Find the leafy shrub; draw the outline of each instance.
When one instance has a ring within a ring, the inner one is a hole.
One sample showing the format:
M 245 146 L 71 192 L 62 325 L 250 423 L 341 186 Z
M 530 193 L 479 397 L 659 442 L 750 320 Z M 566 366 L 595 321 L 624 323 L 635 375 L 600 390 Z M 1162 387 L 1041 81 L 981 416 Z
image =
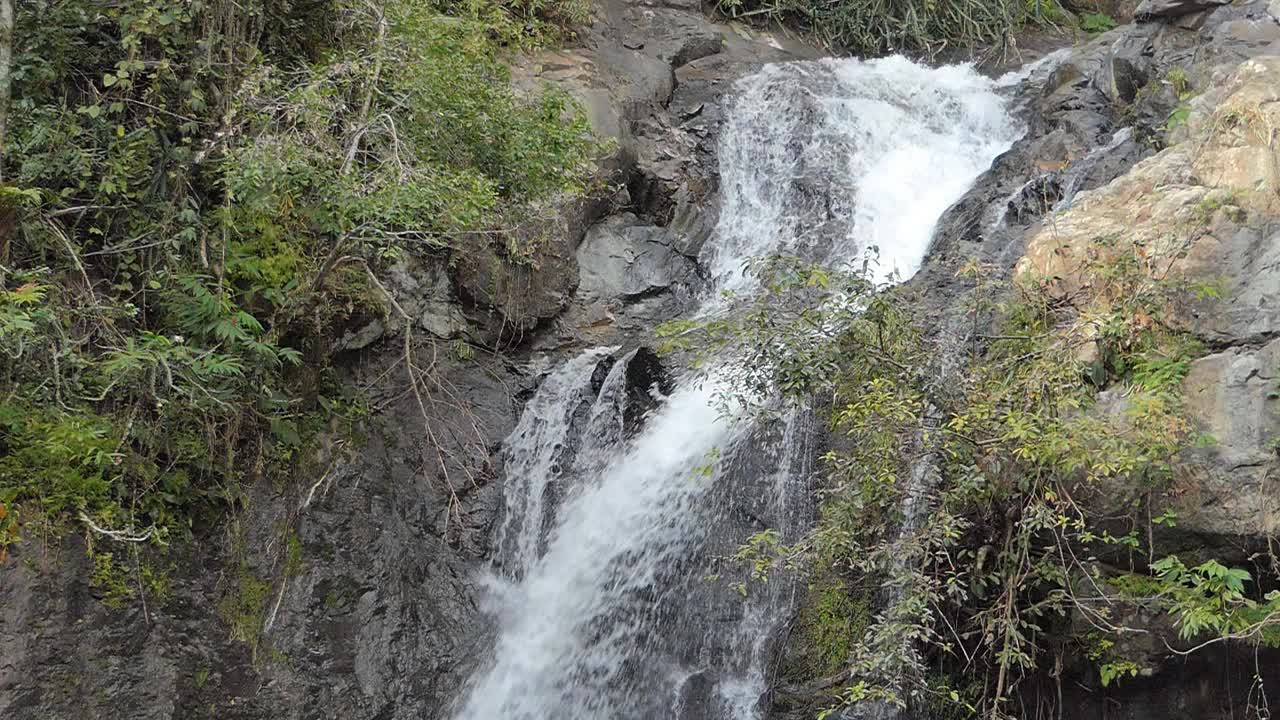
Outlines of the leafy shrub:
M 0 553 L 18 537 L 18 521 L 82 517 L 108 531 L 164 542 L 186 533 L 202 510 L 223 508 L 240 496 L 235 485 L 288 457 L 338 404 L 318 396 L 339 392 L 326 371 L 330 338 L 349 316 L 381 309 L 368 277 L 388 258 L 404 252 L 434 253 L 444 258 L 478 238 L 501 237 L 532 207 L 586 191 L 596 149 L 581 110 L 563 93 L 521 94 L 510 83 L 503 54 L 563 38 L 587 7 L 579 1 L 211 0 L 181 4 L 163 0 L 31 0 L 17 5 L 11 125 L 3 146 L 8 185 L 0 188 L 4 208 L 16 210 L 16 225 L 0 220 Z
M 1108 15 L 1101 13 L 1084 13 L 1079 20 L 1079 26 L 1081 30 L 1087 33 L 1094 34 L 1101 33 L 1115 28 L 1117 25 L 1116 21 Z
M 835 274 L 783 256 L 752 263 L 764 293 L 725 318 L 673 324 L 662 329 L 666 348 L 729 361 L 736 400 L 772 405 L 778 398 L 829 398 L 828 428 L 838 437 L 829 453 L 819 521 L 811 535 L 789 547 L 776 547 L 776 562 L 809 563 L 818 578 L 837 568 L 853 587 L 862 582 L 893 589 L 894 599 L 878 612 L 840 662 L 850 678 L 836 705 L 871 699 L 897 704 L 949 702 L 958 713 L 998 717 L 1018 682 L 1040 667 L 1053 632 L 1071 633 L 1066 617 L 1101 617 L 1089 599 L 1103 582 L 1098 556 L 1120 552 L 1154 571 L 1114 582 L 1118 595 L 1169 613 L 1187 638 L 1207 633 L 1264 641 L 1280 622 L 1280 601 L 1246 597 L 1247 572 L 1212 563 L 1189 570 L 1155 556 L 1144 514 L 1115 518 L 1170 482 L 1173 457 L 1192 437 L 1179 390 L 1193 358 L 1204 350 L 1173 329 L 1170 319 L 1190 301 L 1188 289 L 1154 279 L 1139 249 L 1104 259 L 1088 254 L 1074 270 L 1088 283 L 1069 292 L 1032 276 L 1002 285 L 976 262 L 961 271 L 975 286 L 969 307 L 975 328 L 993 318 L 993 332 L 942 349 L 952 370 L 941 383 L 936 378 L 937 351 L 907 289 L 878 287 L 861 274 Z M 1097 655 L 1100 681 L 1111 684 L 1139 672 L 1137 662 L 1116 651 Z M 1111 631 L 1093 644 L 1115 646 L 1128 630 L 1114 617 L 1094 625 Z M 1098 389 L 1115 387 L 1125 399 L 1122 409 L 1097 406 Z M 960 678 L 984 678 L 978 691 L 962 694 L 946 688 Z M 824 596 L 825 606 L 856 622 L 865 613 Z M 828 658 L 826 633 L 807 638 L 812 650 Z M 1167 512 L 1149 522 L 1169 525 L 1175 518 Z M 763 558 L 748 553 L 760 574 Z
M 921 52 L 933 54 L 952 46 L 1002 46 L 1013 29 L 1028 21 L 1042 21 L 1061 14 L 1055 3 L 1037 0 L 1027 4 L 1012 0 L 824 0 L 717 0 L 716 9 L 730 17 L 745 19 L 768 19 L 799 28 L 827 46 L 862 54 L 875 55 L 893 52 Z

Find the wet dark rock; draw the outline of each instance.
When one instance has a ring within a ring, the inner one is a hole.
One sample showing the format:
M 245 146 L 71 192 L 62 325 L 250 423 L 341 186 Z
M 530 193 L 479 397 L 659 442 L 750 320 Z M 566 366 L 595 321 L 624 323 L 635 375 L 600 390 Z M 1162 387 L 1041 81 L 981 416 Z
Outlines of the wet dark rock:
M 688 185 L 681 185 L 675 196 L 675 209 L 670 225 L 673 247 L 682 255 L 696 258 L 711 235 L 718 221 L 718 207 L 713 205 L 709 207 L 698 205 Z
M 1103 186 L 1143 159 L 1155 153 L 1150 145 L 1136 140 L 1132 128 L 1125 127 L 1118 130 L 1107 144 L 1064 168 L 1060 174 L 1060 197 L 1054 209 L 1062 209 L 1068 207 L 1078 193 Z
M 425 419 L 394 356 L 374 359 L 357 371 L 356 383 L 371 383 L 371 401 L 386 408 L 362 428 L 361 437 L 332 436 L 305 459 L 297 484 L 281 487 L 265 476 L 248 485 L 245 503 L 228 524 L 198 530 L 195 544 L 175 544 L 168 555 L 153 558 L 170 576 L 170 598 L 126 601 L 121 609 L 108 608 L 87 581 L 92 571 L 80 536 L 23 543 L 0 569 L 0 711 L 7 720 L 106 718 L 113 720 L 232 719 L 247 720 L 348 720 L 352 718 L 438 719 L 480 653 L 486 634 L 474 573 L 485 554 L 498 500 L 492 452 L 514 420 L 510 372 L 501 363 L 439 361 L 440 380 L 454 392 L 452 400 L 429 403 Z M 259 633 L 256 656 L 244 641 L 232 637 L 219 604 L 260 582 L 267 594 L 243 621 Z M 96 539 L 97 549 L 127 557 L 127 550 Z
M 459 252 L 453 260 L 454 312 L 462 315 L 469 324 L 465 332 L 484 345 L 506 348 L 517 346 L 526 341 L 533 330 L 563 312 L 578 282 L 578 270 L 575 252 L 587 229 L 611 208 L 611 196 L 591 196 L 568 204 L 549 218 L 532 220 L 513 231 L 514 237 L 506 239 L 518 246 L 540 243 L 540 250 L 537 265 L 524 258 L 509 256 L 505 245 L 484 234 L 475 234 L 462 239 Z M 428 309 L 439 307 L 432 301 L 426 301 Z
M 1234 717 L 1240 711 L 1234 699 L 1248 696 L 1252 687 L 1273 687 L 1280 682 L 1280 653 L 1273 649 L 1262 648 L 1255 656 L 1252 648 L 1223 643 L 1183 658 L 1171 659 L 1157 675 L 1146 675 L 1105 688 L 1095 681 L 1097 670 L 1087 666 L 1086 658 L 1072 657 L 1071 677 L 1086 678 L 1087 685 L 1063 681 L 1061 687 L 1065 719 L 1086 720 L 1105 717 L 1109 720 L 1202 720 Z M 1042 697 L 1055 697 L 1059 687 L 1046 682 L 1040 690 Z
M 640 428 L 646 415 L 658 407 L 660 397 L 668 395 L 674 390 L 674 380 L 655 351 L 646 347 L 641 347 L 636 352 L 626 368 L 626 403 L 624 407 L 624 426 L 628 433 L 633 433 Z
M 1135 10 L 1134 17 L 1140 22 L 1164 18 L 1173 18 L 1216 8 L 1220 6 L 1229 4 L 1230 0 L 1143 0 Z
M 1106 61 L 1099 76 L 1096 81 L 1110 98 L 1117 102 L 1130 103 L 1135 99 L 1139 90 L 1148 83 L 1149 62 L 1142 62 L 1141 57 L 1112 56 Z
M 697 672 L 684 679 L 679 696 L 679 710 L 685 716 L 711 715 L 714 711 L 715 689 L 714 679 L 709 672 Z
M 413 329 L 424 331 L 439 339 L 448 339 L 464 333 L 468 328 L 466 318 L 455 299 L 451 280 L 446 263 L 441 259 L 426 259 L 406 255 L 384 270 L 382 282 L 407 316 Z M 394 330 L 404 325 L 404 319 L 398 316 L 390 318 L 369 317 L 362 323 L 351 325 L 336 343 L 334 351 L 347 352 L 365 349 L 385 336 L 388 331 L 388 322 Z

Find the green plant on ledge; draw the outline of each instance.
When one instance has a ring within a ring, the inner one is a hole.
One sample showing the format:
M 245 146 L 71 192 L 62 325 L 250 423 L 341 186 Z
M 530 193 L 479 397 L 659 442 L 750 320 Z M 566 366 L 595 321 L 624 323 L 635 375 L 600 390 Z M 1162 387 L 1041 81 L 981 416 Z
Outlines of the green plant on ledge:
M 332 417 L 351 405 L 329 360 L 346 323 L 390 311 L 376 273 L 408 252 L 445 264 L 457 254 L 506 247 L 523 262 L 536 263 L 541 247 L 521 225 L 548 207 L 591 190 L 598 147 L 581 109 L 563 92 L 516 92 L 505 62 L 510 53 L 557 42 L 588 14 L 580 0 L 522 3 L 380 0 L 260 0 L 175 3 L 164 0 L 33 0 L 17 4 L 9 126 L 0 141 L 6 184 L 0 187 L 0 525 L 0 562 L 28 527 L 78 528 L 104 543 L 131 542 L 157 552 L 243 502 L 242 485 L 268 473 L 284 475 Z
M 1093 34 L 1101 33 L 1115 28 L 1117 24 L 1113 17 L 1103 13 L 1085 13 L 1079 17 L 1079 28 L 1086 33 Z
M 982 691 L 953 702 L 958 713 L 1003 718 L 1015 688 L 1049 656 L 1048 638 L 1072 634 L 1071 617 L 1105 630 L 1108 644 L 1130 631 L 1114 616 L 1113 600 L 1097 600 L 1097 586 L 1105 584 L 1098 555 L 1120 553 L 1152 571 L 1122 582 L 1136 599 L 1168 615 L 1189 636 L 1260 640 L 1280 619 L 1274 600 L 1245 597 L 1242 571 L 1208 563 L 1188 572 L 1155 555 L 1142 503 L 1171 482 L 1171 459 L 1195 437 L 1182 409 L 1181 384 L 1201 346 L 1177 331 L 1171 319 L 1190 301 L 1174 282 L 1155 280 L 1140 252 L 1112 243 L 1116 255 L 1089 254 L 1062 275 L 1084 279 L 1077 285 L 1027 276 L 1005 285 L 976 263 L 962 270 L 976 289 L 971 305 L 973 331 L 963 345 L 949 345 L 951 374 L 937 381 L 938 353 L 909 289 L 877 286 L 862 275 L 837 275 L 787 257 L 765 258 L 751 265 L 763 288 L 760 298 L 725 318 L 667 326 L 662 331 L 667 349 L 730 359 L 739 400 L 760 402 L 767 412 L 777 398 L 815 401 L 829 408 L 829 428 L 838 439 L 829 455 L 818 528 L 805 539 L 776 551 L 775 560 L 895 589 L 896 598 L 880 610 L 841 663 L 852 679 L 836 706 L 870 699 L 896 704 L 948 701 L 948 677 L 983 677 Z M 1139 660 L 1111 653 L 1098 657 L 1099 680 L 1112 685 L 1139 672 Z M 930 478 L 924 496 L 911 496 L 918 518 L 903 515 L 904 502 L 919 477 Z M 1176 515 L 1150 513 L 1153 526 L 1176 522 Z M 1096 399 L 1104 389 L 1113 400 L 1104 405 Z

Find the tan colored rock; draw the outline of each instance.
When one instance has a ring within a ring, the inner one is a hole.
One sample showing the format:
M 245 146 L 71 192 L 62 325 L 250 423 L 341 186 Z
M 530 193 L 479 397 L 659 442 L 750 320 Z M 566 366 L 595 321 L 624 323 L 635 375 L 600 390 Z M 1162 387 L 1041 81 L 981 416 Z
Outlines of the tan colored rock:
M 1204 440 L 1179 454 L 1173 482 L 1156 505 L 1179 513 L 1177 533 L 1161 543 L 1186 543 L 1188 538 L 1245 538 L 1256 543 L 1280 531 L 1280 329 L 1280 57 L 1261 57 L 1215 72 L 1207 89 L 1191 101 L 1183 123 L 1171 132 L 1171 145 L 1107 185 L 1078 195 L 1071 207 L 1048 218 L 1030 238 L 1018 273 L 1050 279 L 1051 287 L 1065 295 L 1085 288 L 1095 280 L 1083 268 L 1134 257 L 1149 276 L 1217 288 L 1221 296 L 1193 302 L 1186 316 L 1177 318 L 1188 330 L 1224 350 L 1195 361 L 1183 387 L 1190 419 Z M 1089 362 L 1087 346 L 1080 361 Z
M 1177 477 L 1167 494 L 1168 506 L 1178 513 L 1186 530 L 1221 535 L 1270 536 L 1280 530 L 1280 459 L 1277 455 L 1277 444 L 1280 440 L 1280 339 L 1257 350 L 1236 348 L 1197 360 L 1184 382 L 1184 393 L 1192 419 L 1207 436 L 1202 444 L 1182 453 Z
M 1205 305 L 1187 325 L 1209 340 L 1228 342 L 1268 337 L 1280 331 L 1280 236 L 1280 212 L 1280 57 L 1263 57 L 1247 61 L 1215 75 L 1211 87 L 1191 101 L 1184 123 L 1172 132 L 1172 146 L 1134 166 L 1129 173 L 1100 188 L 1079 194 L 1072 207 L 1046 219 L 1042 228 L 1031 237 L 1018 271 L 1052 279 L 1065 295 L 1091 282 L 1081 271 L 1086 258 L 1106 259 L 1133 255 L 1152 276 L 1223 285 L 1222 300 Z

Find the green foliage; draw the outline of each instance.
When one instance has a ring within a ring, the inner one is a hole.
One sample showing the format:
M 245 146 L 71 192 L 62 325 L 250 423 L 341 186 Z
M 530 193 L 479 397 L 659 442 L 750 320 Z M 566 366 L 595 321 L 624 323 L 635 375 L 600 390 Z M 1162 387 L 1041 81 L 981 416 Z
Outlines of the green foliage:
M 1025 23 L 1046 23 L 1061 20 L 1064 15 L 1056 2 L 1041 0 L 877 0 L 871 2 L 807 0 L 716 0 L 716 10 L 732 18 L 774 21 L 797 28 L 824 45 L 860 54 L 875 55 L 902 51 L 934 53 L 951 46 L 1003 46 L 1011 32 Z
M 842 669 L 852 650 L 870 625 L 872 609 L 868 594 L 857 592 L 846 583 L 834 578 L 825 578 L 810 588 L 810 601 L 801 611 L 799 626 L 804 635 L 803 641 L 808 653 L 806 672 L 812 677 L 824 677 L 832 675 Z
M 1185 101 L 1191 98 L 1194 93 L 1189 76 L 1185 69 L 1179 66 L 1172 66 L 1166 74 L 1165 81 L 1169 84 L 1177 98 L 1181 101 Z
M 1202 225 L 1208 225 L 1220 209 L 1233 222 L 1243 223 L 1246 219 L 1246 213 L 1239 205 L 1241 200 L 1234 191 L 1230 192 L 1212 191 L 1204 196 L 1194 207 L 1196 219 Z
M 266 616 L 271 587 L 270 583 L 257 577 L 247 570 L 242 570 L 233 587 L 229 589 L 218 604 L 218 612 L 223 621 L 229 626 L 232 638 L 249 645 L 256 661 L 260 645 L 261 635 Z
M 1172 344 L 1166 348 L 1153 347 L 1132 357 L 1130 371 L 1133 385 L 1145 392 L 1154 395 L 1172 396 L 1177 394 L 1190 368 L 1192 358 L 1202 353 L 1201 347 L 1193 341 L 1180 338 L 1181 342 Z
M 925 705 L 931 718 L 935 720 L 966 720 L 979 717 L 977 705 L 982 702 L 985 689 L 981 680 L 960 678 L 960 682 L 956 685 L 956 679 L 939 675 L 927 678 L 926 682 Z
M 7 550 L 8 546 L 20 540 L 18 529 L 17 514 L 5 500 L 0 500 L 0 563 L 7 561 Z
M 1099 676 L 1102 686 L 1106 687 L 1116 682 L 1120 679 L 1126 676 L 1137 676 L 1140 668 L 1133 661 L 1127 660 L 1119 660 L 1119 661 L 1103 663 L 1099 667 Z
M 1079 23 L 1079 27 L 1083 31 L 1090 34 L 1095 34 L 1105 32 L 1116 27 L 1118 23 L 1110 16 L 1103 13 L 1086 13 L 1080 16 Z
M 1146 600 L 1155 597 L 1161 593 L 1163 586 L 1158 579 L 1149 575 L 1134 573 L 1129 573 L 1107 578 L 1107 585 L 1114 590 L 1122 597 L 1135 600 Z
M 241 86 L 236 105 L 251 139 L 229 151 L 223 183 L 233 200 L 233 224 L 242 229 L 232 247 L 229 271 L 250 278 L 259 273 L 280 283 L 294 278 L 300 261 L 281 240 L 301 230 L 363 242 L 375 253 L 406 242 L 445 249 L 464 231 L 499 226 L 503 211 L 518 217 L 520 206 L 552 195 L 584 191 L 593 151 L 585 118 L 564 93 L 549 91 L 532 100 L 517 96 L 485 26 L 470 20 L 446 16 L 421 4 L 401 2 L 388 6 L 385 17 L 372 19 L 363 35 L 346 41 L 325 64 L 311 67 L 301 77 L 266 66 Z M 242 257 L 269 259 L 266 267 L 243 267 Z
M 1159 281 L 1137 251 L 1132 254 L 1088 254 L 1072 274 L 1089 280 L 1082 288 L 1025 276 L 1010 286 L 996 282 L 982 265 L 971 264 L 960 273 L 972 283 L 972 321 L 995 327 L 989 336 L 975 335 L 963 346 L 945 348 L 952 371 L 939 383 L 928 328 L 905 289 L 877 287 L 862 274 L 840 275 L 809 269 L 794 259 L 772 258 L 752 266 L 764 289 L 761 298 L 727 317 L 666 328 L 667 344 L 730 362 L 738 399 L 769 407 L 774 396 L 830 398 L 830 429 L 841 438 L 826 459 L 828 474 L 818 527 L 808 539 L 777 551 L 780 561 L 839 569 L 849 577 L 895 588 L 898 597 L 868 625 L 844 661 L 855 682 L 841 702 L 862 697 L 950 699 L 950 693 L 920 684 L 929 674 L 928 658 L 945 672 L 952 658 L 960 659 L 966 677 L 986 677 L 982 692 L 950 701 L 961 713 L 997 711 L 1013 686 L 1040 665 L 1044 638 L 1073 614 L 1099 612 L 1077 598 L 1094 594 L 1101 577 L 1096 555 L 1116 551 L 1152 563 L 1140 500 L 1171 479 L 1171 459 L 1191 438 L 1179 387 L 1200 347 L 1171 328 L 1168 318 L 1189 300 L 1174 284 Z M 1101 496 L 1109 507 L 1136 508 L 1124 531 L 1091 516 L 1084 508 Z M 1139 671 L 1131 658 L 1106 656 L 1098 660 L 1100 679 L 1110 684 Z M 1096 393 L 1110 387 L 1124 401 L 1099 407 Z M 1194 619 L 1194 606 L 1159 605 L 1163 610 Z M 927 496 L 917 496 L 921 476 L 930 478 Z M 1154 577 L 1161 597 L 1168 596 L 1168 581 Z M 1199 620 L 1188 632 L 1196 634 L 1211 626 Z M 1151 589 L 1124 579 L 1135 593 Z M 1209 596 L 1195 585 L 1187 597 Z M 1159 524 L 1176 521 L 1166 513 Z
M 586 0 L 463 0 L 459 2 L 448 0 L 433 0 L 426 5 L 441 15 L 464 18 L 482 25 L 488 34 L 504 46 L 536 47 L 571 36 L 574 28 L 588 23 L 592 5 Z
M 1136 677 L 1141 669 L 1135 661 L 1123 657 L 1116 641 L 1097 632 L 1091 632 L 1085 637 L 1087 655 L 1097 668 L 1099 677 L 1099 681 L 1104 688 L 1118 683 L 1126 677 Z
M 1204 635 L 1251 637 L 1261 636 L 1280 622 L 1280 591 L 1269 592 L 1262 603 L 1246 596 L 1246 584 L 1252 581 L 1251 573 L 1241 568 L 1229 568 L 1212 559 L 1190 569 L 1176 556 L 1169 556 L 1152 564 L 1152 569 L 1162 583 L 1161 596 L 1167 604 L 1182 638 L 1188 640 Z
M 285 577 L 291 578 L 297 575 L 301 571 L 303 556 L 303 545 L 301 540 L 296 531 L 292 531 L 287 534 L 286 556 L 285 563 Z
M 238 483 L 267 471 L 283 475 L 329 414 L 344 412 L 327 369 L 331 343 L 345 321 L 382 310 L 369 278 L 388 260 L 407 252 L 433 253 L 443 260 L 492 241 L 523 259 L 535 258 L 538 248 L 518 226 L 553 202 L 587 191 L 596 149 L 583 114 L 563 92 L 521 93 L 511 86 L 504 53 L 557 41 L 587 15 L 582 0 L 357 1 L 353 0 L 121 0 L 31 0 L 17 5 L 11 125 L 3 150 L 7 174 L 0 201 L 16 213 L 16 226 L 0 246 L 0 557 L 25 522 L 87 518 L 103 530 L 162 544 L 188 533 L 198 515 L 234 505 Z
M 773 563 L 773 559 L 779 549 L 779 537 L 776 530 L 769 529 L 754 534 L 738 549 L 733 558 L 739 561 L 750 561 L 752 568 L 752 579 L 759 582 L 767 582 Z
M 881 703 L 900 708 L 905 708 L 906 704 L 902 697 L 897 693 L 887 688 L 860 680 L 842 689 L 837 694 L 838 706 L 818 712 L 817 720 L 825 720 L 840 708 L 862 702 Z
M 109 607 L 118 609 L 123 606 L 126 600 L 133 597 L 135 590 L 127 583 L 127 571 L 118 565 L 112 553 L 100 552 L 93 554 L 93 569 L 90 575 L 89 584 L 103 594 L 103 603 Z
M 111 480 L 120 461 L 112 431 L 95 416 L 69 416 L 32 407 L 4 404 L 0 408 L 0 431 L 3 435 L 6 453 L 0 459 L 0 475 L 12 500 L 20 496 L 35 496 L 45 511 L 57 513 L 73 509 L 85 509 L 109 497 L 112 487 Z
M 1180 104 L 1171 111 L 1162 129 L 1165 133 L 1171 133 L 1186 124 L 1190 117 L 1190 106 L 1186 104 Z

